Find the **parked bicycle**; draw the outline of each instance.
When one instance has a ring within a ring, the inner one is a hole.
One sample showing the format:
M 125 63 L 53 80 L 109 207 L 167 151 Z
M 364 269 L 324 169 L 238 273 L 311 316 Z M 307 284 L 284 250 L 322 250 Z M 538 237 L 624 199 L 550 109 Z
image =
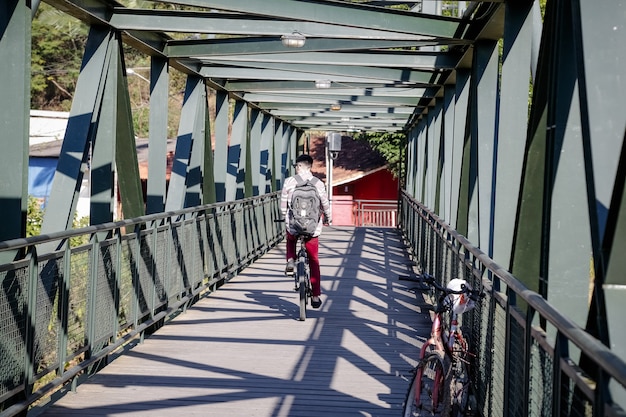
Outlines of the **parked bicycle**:
M 422 274 L 416 279 L 411 279 L 425 284 L 434 289 L 437 298 L 430 338 L 425 342 L 420 351 L 420 360 L 414 371 L 414 375 L 405 399 L 403 417 L 430 416 L 469 416 L 474 414 L 475 407 L 470 394 L 470 365 L 474 356 L 468 349 L 468 344 L 459 327 L 458 319 L 464 313 L 474 308 L 476 303 L 485 295 L 479 290 L 473 290 L 463 279 L 452 279 L 446 288 L 437 283 L 432 275 Z M 442 328 L 446 324 L 443 317 L 445 312 L 450 312 L 446 330 Z

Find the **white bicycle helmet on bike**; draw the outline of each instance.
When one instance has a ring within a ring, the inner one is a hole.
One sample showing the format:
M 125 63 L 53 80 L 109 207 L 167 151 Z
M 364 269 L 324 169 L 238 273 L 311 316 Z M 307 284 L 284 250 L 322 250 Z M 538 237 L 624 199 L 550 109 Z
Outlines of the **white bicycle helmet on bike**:
M 449 294 L 448 297 L 451 304 L 451 310 L 458 314 L 462 314 L 474 308 L 476 303 L 470 298 L 468 294 L 463 293 L 461 294 Z M 466 280 L 457 278 L 453 279 L 448 283 L 447 288 L 454 291 L 460 291 L 464 289 L 471 291 L 473 289 L 468 285 Z

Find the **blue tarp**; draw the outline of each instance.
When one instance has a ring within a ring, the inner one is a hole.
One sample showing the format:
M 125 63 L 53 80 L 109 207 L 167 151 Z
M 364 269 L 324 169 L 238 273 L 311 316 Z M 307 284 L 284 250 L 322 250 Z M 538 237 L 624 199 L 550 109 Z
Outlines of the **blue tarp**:
M 57 158 L 29 158 L 28 179 L 28 194 L 38 198 L 47 199 L 50 194 L 52 183 L 58 160 Z

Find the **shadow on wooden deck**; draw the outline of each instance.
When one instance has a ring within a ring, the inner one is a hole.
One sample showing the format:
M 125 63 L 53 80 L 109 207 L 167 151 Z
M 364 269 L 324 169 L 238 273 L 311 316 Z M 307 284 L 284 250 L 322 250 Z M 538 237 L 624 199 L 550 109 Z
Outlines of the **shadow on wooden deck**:
M 54 416 L 257 416 L 261 417 L 306 416 L 399 416 L 412 369 L 420 348 L 430 329 L 430 319 L 421 294 L 411 291 L 411 283 L 400 282 L 397 276 L 406 274 L 409 259 L 397 229 L 327 227 L 320 239 L 320 253 L 322 268 L 323 304 L 321 310 L 309 310 L 306 322 L 298 321 L 298 294 L 294 292 L 292 279 L 284 276 L 284 243 L 264 256 L 216 292 L 204 298 L 140 344 L 133 347 L 79 387 L 76 393 L 68 393 L 48 407 L 33 410 L 29 415 Z

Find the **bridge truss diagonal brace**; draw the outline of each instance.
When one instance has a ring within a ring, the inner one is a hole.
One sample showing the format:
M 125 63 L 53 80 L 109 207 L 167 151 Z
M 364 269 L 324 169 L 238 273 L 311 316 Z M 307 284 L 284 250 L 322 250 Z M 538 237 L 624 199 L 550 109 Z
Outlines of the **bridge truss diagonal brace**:
M 203 79 L 195 76 L 188 76 L 186 84 L 184 100 L 179 127 L 167 198 L 165 206 L 165 211 L 175 211 L 191 205 L 192 206 L 200 204 L 201 194 L 202 169 L 201 164 L 204 147 L 204 139 L 205 117 L 207 112 L 205 86 Z
M 106 78 L 106 71 L 111 55 L 111 47 L 114 37 L 113 32 L 93 26 L 90 30 L 69 118 L 46 210 L 41 232 L 48 233 L 67 229 L 71 226 L 78 199 L 79 192 L 88 166 L 91 143 L 95 134 L 94 127 L 98 125 Z

